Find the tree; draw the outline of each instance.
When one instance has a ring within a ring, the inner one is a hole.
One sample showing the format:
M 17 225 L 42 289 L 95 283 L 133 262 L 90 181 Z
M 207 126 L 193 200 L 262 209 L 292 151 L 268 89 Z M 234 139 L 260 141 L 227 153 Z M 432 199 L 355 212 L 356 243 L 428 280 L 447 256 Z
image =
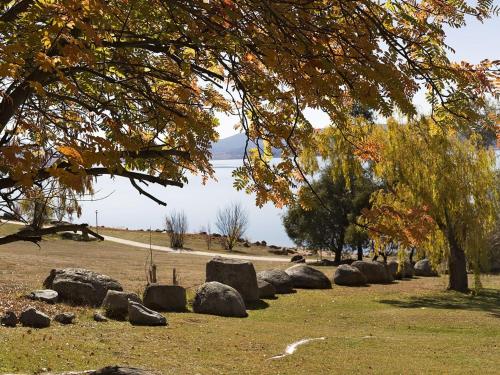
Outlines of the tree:
M 166 230 L 169 235 L 170 239 L 170 246 L 175 249 L 184 247 L 185 234 L 186 234 L 188 227 L 187 215 L 183 212 L 175 212 L 170 213 L 165 219 L 166 226 Z
M 20 201 L 20 215 L 17 216 L 22 220 L 26 218 L 25 222 L 33 229 L 40 229 L 54 217 L 59 224 L 67 214 L 71 217 L 76 213 L 78 217 L 82 214 L 79 205 L 79 197 L 75 195 L 73 191 L 65 187 L 61 187 L 56 184 L 56 181 L 53 180 L 45 184 L 32 188 L 24 195 Z
M 69 0 L 57 1 L 14 0 L 0 2 L 0 195 L 4 210 L 9 210 L 17 198 L 44 181 L 53 179 L 77 193 L 89 192 L 96 177 L 104 175 L 127 178 L 136 190 L 160 204 L 166 204 L 145 190 L 148 183 L 181 187 L 186 181 L 186 169 L 200 174 L 206 179 L 214 176 L 210 160 L 210 144 L 217 139 L 217 112 L 237 113 L 240 117 L 240 128 L 249 139 L 243 166 L 235 172 L 237 187 L 256 194 L 259 206 L 270 200 L 280 206 L 294 199 L 294 184 L 304 182 L 297 154 L 313 144 L 314 130 L 302 112 L 308 108 L 319 108 L 329 115 L 334 126 L 345 131 L 353 102 L 387 116 L 396 108 L 409 115 L 417 113 L 411 99 L 422 86 L 430 88 L 432 103 L 440 103 L 457 117 L 473 120 L 484 101 L 481 94 L 492 89 L 486 76 L 496 62 L 484 62 L 477 66 L 452 63 L 447 59 L 443 28 L 464 26 L 466 14 L 482 20 L 497 13 L 490 0 L 478 0 L 475 6 L 449 0 L 412 2 L 397 0 L 384 3 L 368 0 L 350 1 L 305 1 L 161 0 Z M 270 164 L 267 156 L 272 147 L 282 150 L 280 163 Z
M 231 251 L 239 240 L 243 237 L 248 225 L 248 215 L 239 203 L 233 203 L 218 211 L 216 221 L 216 225 L 221 235 L 221 240 L 225 249 Z
M 327 166 L 322 170 L 319 179 L 311 184 L 311 189 L 305 189 L 303 194 L 310 196 L 302 196 L 302 202 L 311 202 L 306 208 L 299 202 L 291 206 L 283 217 L 283 224 L 288 235 L 299 246 L 303 245 L 317 250 L 328 249 L 335 253 L 334 262 L 340 262 L 343 249 L 347 244 L 358 249 L 366 243 L 366 233 L 363 237 L 364 228 L 356 224 L 362 209 L 368 207 L 371 192 L 376 188 L 367 171 L 359 177 L 354 177 L 348 184 L 343 174 L 336 173 L 332 166 Z M 352 227 L 358 227 L 357 232 Z
M 371 235 L 380 243 L 384 242 L 383 236 L 397 240 L 402 248 L 421 247 L 435 264 L 447 258 L 449 277 L 449 289 L 464 292 L 468 291 L 467 260 L 476 272 L 477 287 L 479 283 L 479 271 L 486 259 L 488 235 L 495 225 L 499 204 L 499 199 L 495 168 L 495 156 L 493 150 L 484 148 L 481 137 L 476 133 L 467 137 L 449 127 L 443 128 L 431 118 L 423 118 L 406 124 L 400 124 L 393 120 L 389 121 L 386 129 L 379 127 L 373 136 L 374 142 L 379 145 L 377 160 L 374 166 L 374 174 L 386 182 L 387 188 L 374 193 L 372 200 L 373 208 L 365 213 L 367 225 L 372 228 Z M 453 121 L 448 116 L 446 121 Z

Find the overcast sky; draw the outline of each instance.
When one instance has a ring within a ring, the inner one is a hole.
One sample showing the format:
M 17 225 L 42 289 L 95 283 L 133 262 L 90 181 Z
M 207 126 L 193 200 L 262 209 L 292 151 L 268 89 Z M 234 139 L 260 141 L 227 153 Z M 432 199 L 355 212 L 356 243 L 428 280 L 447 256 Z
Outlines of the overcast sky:
M 448 45 L 455 49 L 455 53 L 450 53 L 450 58 L 455 61 L 460 61 L 465 60 L 471 63 L 478 63 L 485 59 L 496 60 L 500 59 L 500 16 L 481 23 L 475 20 L 471 20 L 466 27 L 459 29 L 448 29 L 446 41 Z M 237 133 L 233 126 L 238 122 L 238 118 L 221 115 L 219 118 L 221 124 L 219 128 L 220 137 L 224 138 Z M 327 115 L 319 111 L 306 111 L 306 115 L 313 124 L 313 126 L 318 128 L 326 126 L 329 120 Z M 423 93 L 416 96 L 414 101 L 420 111 L 425 111 L 427 107 Z M 500 0 L 496 0 L 495 4 L 500 6 Z

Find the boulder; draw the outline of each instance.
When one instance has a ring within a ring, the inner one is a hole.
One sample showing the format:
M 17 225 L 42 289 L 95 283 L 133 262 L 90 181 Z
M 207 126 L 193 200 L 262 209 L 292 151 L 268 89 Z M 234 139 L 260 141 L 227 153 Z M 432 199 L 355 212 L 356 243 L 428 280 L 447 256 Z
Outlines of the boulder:
M 186 311 L 186 305 L 187 301 L 185 288 L 175 285 L 169 285 L 151 284 L 147 286 L 143 297 L 144 305 L 156 311 L 175 311 L 179 312 Z
M 394 260 L 388 262 L 387 266 L 390 272 L 394 279 L 410 278 L 414 276 L 414 268 L 412 264 L 408 261 L 404 261 L 401 267 L 401 269 L 399 269 L 399 262 Z
M 132 325 L 155 326 L 166 326 L 167 322 L 165 317 L 159 313 L 147 308 L 141 304 L 130 300 L 128 302 L 128 311 L 129 321 Z
M 326 275 L 310 266 L 303 264 L 297 264 L 287 269 L 285 272 L 291 277 L 294 288 L 317 289 L 330 289 L 332 286 L 331 282 Z
M 294 263 L 305 263 L 306 261 L 304 257 L 301 255 L 297 254 L 293 256 L 292 255 L 291 262 Z
M 50 274 L 44 282 L 45 287 L 56 291 L 59 295 L 59 299 L 78 305 L 83 305 L 100 306 L 105 297 L 108 290 L 113 290 L 122 291 L 123 289 L 119 282 L 106 275 L 99 274 L 85 269 L 73 268 L 67 268 L 65 269 L 53 269 Z
M 333 282 L 338 285 L 349 286 L 360 286 L 366 284 L 367 280 L 364 274 L 357 268 L 347 264 L 343 264 L 338 267 L 334 273 Z
M 95 312 L 93 316 L 94 321 L 99 322 L 107 322 L 108 320 L 105 316 L 98 312 Z M 128 309 L 127 312 L 128 314 Z
M 21 313 L 19 320 L 23 326 L 35 328 L 45 328 L 50 326 L 51 321 L 49 317 L 43 313 L 38 311 L 33 308 L 29 308 Z
M 383 263 L 375 261 L 356 261 L 352 263 L 352 266 L 357 268 L 364 274 L 366 278 L 368 283 L 389 283 L 394 280 L 390 271 L 387 266 Z
M 86 374 L 89 375 L 154 375 L 154 373 L 142 369 L 129 367 L 109 366 Z
M 208 314 L 229 317 L 244 317 L 248 316 L 243 298 L 237 290 L 228 285 L 215 281 L 205 283 L 198 288 L 193 303 L 193 310 L 195 313 Z
M 272 270 L 268 270 L 257 273 L 257 278 L 265 281 L 271 284 L 275 287 L 277 294 L 285 294 L 293 292 L 293 283 L 291 278 L 285 271 L 278 269 L 274 269 Z
M 141 303 L 141 299 L 135 293 L 112 290 L 108 290 L 101 307 L 104 309 L 106 317 L 119 320 L 123 320 L 127 317 L 128 311 L 128 301 L 131 300 L 135 302 Z
M 7 327 L 16 327 L 18 320 L 17 315 L 12 311 L 8 311 L 4 313 L 4 314 L 0 319 L 0 324 Z
M 64 325 L 73 324 L 75 318 L 75 314 L 67 312 L 65 313 L 61 313 L 57 315 L 54 317 L 54 321 L 56 321 Z
M 231 286 L 238 291 L 246 302 L 254 302 L 259 300 L 259 291 L 256 274 L 253 264 L 248 261 L 218 257 L 216 257 L 209 261 L 206 266 L 206 282 L 216 281 L 223 284 Z
M 34 291 L 27 295 L 28 299 L 40 301 L 52 304 L 56 303 L 58 299 L 58 295 L 57 291 L 49 289 L 46 289 L 42 290 L 38 290 Z
M 415 263 L 414 268 L 415 274 L 416 276 L 420 276 L 429 277 L 438 276 L 438 274 L 433 268 L 429 260 L 428 259 L 424 259 Z
M 258 278 L 259 295 L 261 299 L 263 299 L 274 298 L 276 293 L 276 288 L 271 284 L 266 281 L 259 279 Z

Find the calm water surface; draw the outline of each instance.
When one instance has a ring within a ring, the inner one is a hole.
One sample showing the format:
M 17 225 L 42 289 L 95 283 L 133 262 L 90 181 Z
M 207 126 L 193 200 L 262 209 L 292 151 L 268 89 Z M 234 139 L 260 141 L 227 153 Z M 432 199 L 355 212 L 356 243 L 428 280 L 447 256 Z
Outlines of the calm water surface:
M 249 218 L 249 226 L 246 235 L 252 241 L 266 240 L 270 244 L 285 246 L 293 246 L 281 223 L 281 216 L 285 211 L 276 208 L 272 204 L 268 204 L 261 208 L 255 206 L 254 196 L 236 191 L 233 187 L 232 171 L 243 163 L 239 160 L 217 160 L 213 162 L 218 181 L 209 181 L 206 185 L 202 185 L 200 177 L 192 176 L 189 183 L 182 188 L 150 185 L 146 190 L 167 203 L 167 207 L 161 206 L 146 197 L 141 195 L 132 187 L 127 179 L 100 177 L 96 186 L 96 198 L 110 196 L 103 200 L 91 202 L 82 202 L 83 214 L 80 221 L 95 225 L 95 210 L 98 210 L 98 220 L 100 225 L 133 229 L 164 228 L 164 220 L 167 213 L 173 210 L 183 210 L 188 218 L 190 232 L 203 231 L 210 222 L 212 232 L 216 232 L 215 222 L 217 210 L 232 202 L 240 202 L 247 211 Z M 500 168 L 500 149 L 495 151 L 497 168 Z

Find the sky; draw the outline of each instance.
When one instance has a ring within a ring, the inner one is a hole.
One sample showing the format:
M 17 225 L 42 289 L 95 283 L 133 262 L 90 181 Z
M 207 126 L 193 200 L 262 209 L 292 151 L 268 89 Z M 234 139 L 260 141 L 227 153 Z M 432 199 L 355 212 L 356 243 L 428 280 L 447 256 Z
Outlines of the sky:
M 457 29 L 450 28 L 446 30 L 447 37 L 445 42 L 454 49 L 455 53 L 449 53 L 450 59 L 454 61 L 460 61 L 464 60 L 475 64 L 485 59 L 494 60 L 500 60 L 500 16 L 492 19 L 487 20 L 483 23 L 473 19 L 469 20 L 467 25 L 463 28 Z M 219 115 L 220 125 L 218 129 L 221 138 L 225 138 L 237 133 L 233 126 L 238 122 L 238 118 L 234 116 Z M 328 116 L 324 113 L 318 110 L 306 110 L 306 116 L 312 123 L 314 127 L 318 128 L 325 127 L 329 122 Z M 414 102 L 420 111 L 425 112 L 428 107 L 425 101 L 424 94 L 422 91 L 416 95 Z M 495 5 L 500 6 L 500 0 L 495 0 Z

